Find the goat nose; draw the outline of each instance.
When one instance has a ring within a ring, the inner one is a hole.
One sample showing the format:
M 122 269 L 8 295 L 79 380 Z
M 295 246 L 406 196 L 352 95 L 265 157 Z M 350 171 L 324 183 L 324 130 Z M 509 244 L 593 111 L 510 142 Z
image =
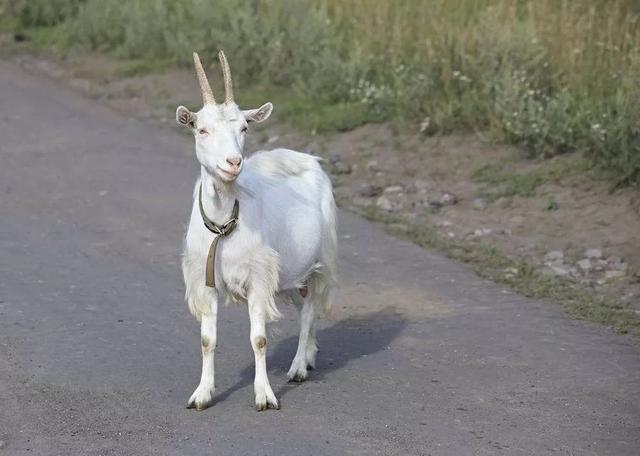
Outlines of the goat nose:
M 238 156 L 237 157 L 233 157 L 229 158 L 226 159 L 227 163 L 233 166 L 238 167 L 239 167 L 242 161 L 242 157 Z

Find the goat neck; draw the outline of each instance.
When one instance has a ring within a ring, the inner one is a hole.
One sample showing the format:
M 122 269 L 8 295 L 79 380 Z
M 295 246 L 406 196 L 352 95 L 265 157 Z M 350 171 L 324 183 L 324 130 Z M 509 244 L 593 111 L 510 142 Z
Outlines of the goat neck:
M 233 208 L 234 203 L 238 196 L 236 186 L 234 182 L 224 182 L 216 176 L 211 175 L 204 166 L 201 169 L 202 201 L 203 207 L 208 218 L 218 223 L 224 223 L 231 213 Z

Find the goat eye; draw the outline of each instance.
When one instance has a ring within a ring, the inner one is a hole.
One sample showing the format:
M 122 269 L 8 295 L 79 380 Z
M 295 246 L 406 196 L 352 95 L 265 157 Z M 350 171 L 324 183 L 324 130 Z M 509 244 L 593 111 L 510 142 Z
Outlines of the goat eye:
M 247 126 L 243 126 L 241 129 L 242 134 L 243 133 L 247 132 L 248 129 Z
M 206 129 L 202 128 L 203 129 L 199 129 L 198 132 L 201 136 L 202 135 L 208 134 L 208 131 Z

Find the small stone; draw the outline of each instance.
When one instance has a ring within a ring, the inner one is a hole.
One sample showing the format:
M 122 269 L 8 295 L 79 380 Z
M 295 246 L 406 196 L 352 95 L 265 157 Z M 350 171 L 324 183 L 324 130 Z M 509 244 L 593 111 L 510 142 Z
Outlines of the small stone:
M 607 264 L 608 263 L 604 260 L 595 260 L 595 264 L 594 262 L 592 262 L 593 268 L 595 271 L 602 271 L 606 268 Z
M 391 202 L 386 196 L 382 195 L 377 199 L 376 204 L 379 208 L 384 210 L 387 211 L 391 211 L 393 210 L 393 206 Z
M 457 204 L 458 200 L 458 198 L 454 195 L 450 193 L 446 192 L 444 192 L 441 197 L 440 200 L 441 205 L 445 206 L 446 205 L 453 205 Z
M 379 170 L 378 164 L 377 160 L 369 160 L 366 165 L 368 170 L 372 172 L 380 171 Z
M 552 262 L 556 261 L 563 260 L 564 256 L 563 252 L 559 250 L 553 250 L 555 251 L 550 251 L 545 254 L 544 259 L 547 262 Z
M 4 440 L 0 440 L 0 449 L 4 448 L 6 446 L 6 442 Z
M 560 262 L 554 263 L 548 263 L 547 266 L 551 271 L 557 275 L 563 276 L 574 275 L 575 273 L 575 269 L 568 265 L 564 263 Z
M 492 233 L 493 231 L 492 229 L 488 228 L 481 228 L 474 230 L 474 231 L 467 234 L 467 237 L 472 238 L 476 238 L 486 236 Z
M 593 267 L 590 259 L 586 258 L 577 262 L 577 264 L 580 268 L 581 270 L 585 272 L 589 272 Z
M 500 208 L 505 209 L 510 207 L 511 205 L 511 199 L 504 197 L 500 197 L 494 201 L 494 205 Z
M 474 199 L 472 204 L 474 209 L 478 210 L 482 210 L 486 209 L 487 205 L 487 202 L 482 198 L 478 198 Z
M 384 191 L 385 194 L 400 193 L 402 193 L 404 189 L 402 186 L 398 185 L 393 185 L 395 186 L 390 186 L 385 188 Z
M 352 171 L 352 167 L 348 164 L 341 161 L 337 162 L 333 164 L 333 169 L 336 174 L 350 174 Z
M 589 249 L 585 251 L 585 257 L 591 259 L 598 259 L 602 258 L 602 251 L 599 249 L 594 249 Z
M 608 280 L 614 280 L 622 278 L 626 275 L 625 271 L 615 270 L 610 270 L 605 272 L 605 279 Z
M 279 136 L 276 135 L 276 136 L 269 137 L 266 142 L 268 143 L 266 144 L 270 144 L 275 142 L 278 141 L 279 137 Z
M 338 154 L 330 154 L 329 158 L 329 162 L 333 165 L 336 165 L 337 163 L 342 161 L 342 157 Z M 270 140 L 267 141 L 270 142 Z
M 416 179 L 413 184 L 414 184 L 415 188 L 421 193 L 426 193 L 431 187 L 431 185 L 429 181 L 422 179 Z
M 314 155 L 318 155 L 319 147 L 319 145 L 315 142 L 313 142 L 309 144 L 304 148 L 304 152 L 308 154 Z
M 380 196 L 383 192 L 383 187 L 367 183 L 360 186 L 358 193 L 359 195 L 365 197 L 370 197 L 368 198 Z
M 615 270 L 626 271 L 628 265 L 625 261 L 618 257 L 610 257 L 607 261 L 607 263 L 608 267 Z

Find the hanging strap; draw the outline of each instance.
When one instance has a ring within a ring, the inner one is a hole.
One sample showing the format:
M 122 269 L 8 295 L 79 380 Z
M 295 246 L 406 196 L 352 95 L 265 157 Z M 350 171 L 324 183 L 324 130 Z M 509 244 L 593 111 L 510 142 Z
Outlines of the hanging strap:
M 239 200 L 235 200 L 230 220 L 222 225 L 218 225 L 207 217 L 204 211 L 202 200 L 202 184 L 199 190 L 199 205 L 200 213 L 204 223 L 205 227 L 215 235 L 216 235 L 210 245 L 206 263 L 205 285 L 209 287 L 215 288 L 215 257 L 218 243 L 221 238 L 230 235 L 236 227 L 238 222 L 239 208 Z

